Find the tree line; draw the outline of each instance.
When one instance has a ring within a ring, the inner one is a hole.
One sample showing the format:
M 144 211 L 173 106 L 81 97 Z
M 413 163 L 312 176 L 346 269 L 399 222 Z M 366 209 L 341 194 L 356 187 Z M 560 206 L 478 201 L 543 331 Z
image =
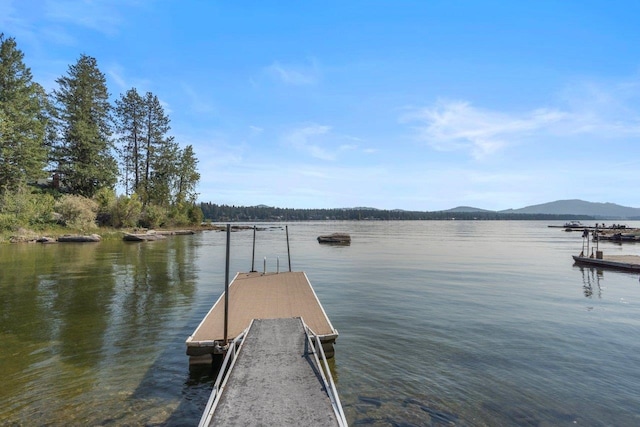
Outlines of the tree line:
M 156 95 L 150 92 L 143 94 L 132 88 L 111 103 L 105 76 L 99 69 L 96 59 L 84 54 L 56 80 L 57 88 L 48 93 L 35 81 L 14 38 L 0 34 L 0 230 L 29 225 L 33 227 L 53 222 L 88 228 L 97 223 L 113 226 L 142 226 L 181 225 L 202 222 L 202 212 L 196 204 L 196 188 L 200 178 L 197 168 L 198 160 L 191 145 L 181 148 L 170 133 L 170 119 Z M 120 196 L 116 194 L 116 186 L 124 191 Z
M 241 206 L 220 205 L 209 202 L 204 202 L 200 204 L 205 220 L 215 222 L 223 222 L 227 221 L 238 222 L 265 221 L 352 220 L 545 220 L 549 221 L 560 220 L 594 220 L 594 217 L 582 215 L 521 214 L 515 213 L 504 213 L 487 211 L 473 212 L 423 211 L 387 210 L 364 208 L 342 209 L 293 209 L 262 206 L 245 207 Z

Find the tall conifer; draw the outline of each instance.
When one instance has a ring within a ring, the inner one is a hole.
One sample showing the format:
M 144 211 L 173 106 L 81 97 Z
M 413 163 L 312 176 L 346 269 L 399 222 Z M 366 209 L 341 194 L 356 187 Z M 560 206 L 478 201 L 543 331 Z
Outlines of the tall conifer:
M 197 170 L 198 159 L 196 157 L 192 145 L 187 145 L 179 154 L 176 174 L 175 197 L 176 203 L 181 203 L 187 201 L 194 204 L 197 198 L 196 188 L 200 179 L 200 175 Z
M 145 126 L 146 112 L 145 99 L 140 96 L 135 88 L 129 90 L 116 101 L 116 129 L 119 135 L 120 148 L 119 151 L 121 160 L 122 170 L 121 182 L 123 183 L 127 195 L 135 192 L 139 194 L 142 187 L 145 158 L 145 134 L 144 130 Z
M 175 161 L 175 157 L 171 159 L 167 158 L 173 156 L 171 146 L 174 140 L 166 135 L 170 129 L 170 120 L 156 95 L 147 92 L 144 99 L 146 116 L 144 124 L 145 128 L 145 153 L 144 172 L 145 194 L 143 201 L 145 205 L 154 199 L 161 204 L 163 204 L 163 196 L 160 196 L 163 192 L 159 190 L 159 182 L 162 176 L 171 177 L 171 172 L 167 171 L 166 164 L 171 161 Z M 152 194 L 154 184 L 151 180 L 155 181 L 155 194 Z
M 115 185 L 118 171 L 116 161 L 112 153 L 113 145 L 111 139 L 112 130 L 111 111 L 105 76 L 98 68 L 96 59 L 82 54 L 77 63 L 69 67 L 68 74 L 57 79 L 59 89 L 54 91 L 59 123 L 59 132 L 61 139 L 57 145 L 56 158 L 62 182 L 72 193 L 91 198 L 100 188 L 111 188 Z
M 6 38 L 0 33 L 0 194 L 6 191 L 15 191 L 18 187 L 45 175 L 44 169 L 46 164 L 48 151 L 45 141 L 47 133 L 47 129 L 50 125 L 49 106 L 46 95 L 42 87 L 33 81 L 30 69 L 23 62 L 24 55 L 18 48 L 14 38 Z

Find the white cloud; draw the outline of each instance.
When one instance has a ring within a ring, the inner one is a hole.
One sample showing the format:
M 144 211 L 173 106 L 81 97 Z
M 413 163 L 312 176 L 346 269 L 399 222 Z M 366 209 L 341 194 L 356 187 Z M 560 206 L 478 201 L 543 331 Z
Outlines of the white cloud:
M 312 123 L 304 126 L 295 128 L 287 132 L 282 138 L 285 144 L 318 159 L 328 161 L 333 161 L 338 160 L 340 156 L 355 152 L 371 154 L 378 151 L 374 149 L 361 148 L 362 139 L 348 135 L 333 132 L 331 126 L 321 125 Z
M 286 84 L 295 86 L 310 85 L 316 84 L 320 78 L 320 71 L 316 61 L 312 59 L 306 64 L 281 64 L 280 62 L 276 61 L 266 68 L 267 73 L 275 77 Z
M 117 33 L 123 21 L 121 13 L 122 7 L 115 3 L 107 0 L 48 0 L 45 5 L 45 12 L 48 18 L 55 22 L 67 23 L 88 28 L 109 35 L 113 35 Z
M 123 75 L 123 67 L 119 65 L 113 65 L 107 70 L 107 74 L 120 89 L 121 91 L 125 91 L 132 87 L 127 83 Z
M 257 136 L 263 133 L 264 131 L 264 129 L 258 126 L 252 125 L 249 126 L 250 134 L 252 136 Z
M 475 159 L 480 159 L 501 149 L 521 137 L 547 128 L 567 118 L 567 113 L 555 110 L 539 109 L 526 114 L 518 115 L 476 108 L 466 101 L 439 101 L 435 106 L 414 110 L 401 119 L 405 122 L 422 122 L 416 128 L 419 138 L 427 143 L 433 148 L 440 151 L 469 150 Z
M 209 114 L 216 113 L 216 108 L 214 104 L 209 100 L 203 98 L 202 93 L 195 90 L 192 86 L 188 84 L 183 82 L 181 85 L 183 91 L 186 99 L 189 101 L 189 107 L 191 111 L 200 114 Z
M 613 82 L 578 81 L 568 86 L 561 94 L 561 99 L 572 113 L 573 120 L 564 124 L 563 131 L 568 134 L 591 134 L 608 139 L 613 138 L 640 137 L 640 78 L 637 77 Z
M 0 27 L 7 28 L 12 28 L 15 26 L 23 26 L 24 22 L 17 17 L 17 13 L 16 9 L 14 5 L 16 1 L 8 0 L 0 1 Z
M 640 86 L 634 81 L 621 83 L 610 87 L 588 83 L 577 84 L 567 89 L 563 94 L 564 109 L 544 107 L 521 113 L 484 109 L 476 107 L 467 101 L 439 101 L 430 107 L 422 108 L 413 108 L 399 120 L 403 123 L 418 123 L 414 127 L 418 139 L 438 151 L 465 151 L 478 161 L 504 149 L 529 139 L 538 141 L 579 136 L 611 139 L 634 137 L 640 136 L 639 104 L 640 96 Z
M 327 135 L 331 129 L 330 127 L 316 124 L 311 124 L 301 128 L 294 129 L 284 136 L 284 140 L 291 146 L 301 151 L 305 151 L 314 157 L 323 160 L 335 160 L 335 154 L 329 152 L 318 144 L 318 137 Z

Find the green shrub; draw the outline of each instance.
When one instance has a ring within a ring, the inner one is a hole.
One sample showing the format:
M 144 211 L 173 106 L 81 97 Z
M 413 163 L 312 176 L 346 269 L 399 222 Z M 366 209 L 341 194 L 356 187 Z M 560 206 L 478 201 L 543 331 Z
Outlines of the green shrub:
M 113 214 L 116 203 L 116 196 L 115 191 L 106 187 L 99 189 L 93 197 L 93 200 L 98 204 L 98 210 L 96 218 L 99 225 L 104 226 L 113 226 Z
M 15 229 L 19 226 L 19 222 L 16 216 L 11 214 L 4 213 L 0 213 L 0 230 L 6 231 Z
M 203 212 L 200 206 L 198 205 L 193 204 L 190 208 L 188 214 L 191 225 L 196 225 L 200 226 L 203 222 L 204 216 Z
M 117 198 L 112 211 L 112 225 L 115 227 L 133 227 L 137 226 L 141 216 L 142 210 L 142 204 L 137 195 L 138 194 L 134 194 L 129 197 L 129 196 L 122 195 Z
M 145 207 L 145 208 L 140 220 L 140 226 L 148 228 L 155 228 L 159 227 L 163 225 L 167 222 L 167 217 L 165 209 L 159 206 L 150 204 Z
M 56 211 L 59 215 L 63 224 L 69 227 L 84 231 L 97 228 L 95 221 L 98 210 L 98 204 L 93 200 L 81 196 L 71 195 L 64 195 L 56 204 Z
M 0 196 L 0 230 L 11 230 L 19 226 L 25 226 L 38 227 L 51 222 L 54 209 L 55 201 L 51 194 L 32 193 L 30 187 L 20 187 L 14 191 L 5 191 Z
M 181 226 L 190 224 L 188 213 L 188 204 L 184 203 L 175 203 L 171 208 L 169 215 L 169 223 L 173 226 Z

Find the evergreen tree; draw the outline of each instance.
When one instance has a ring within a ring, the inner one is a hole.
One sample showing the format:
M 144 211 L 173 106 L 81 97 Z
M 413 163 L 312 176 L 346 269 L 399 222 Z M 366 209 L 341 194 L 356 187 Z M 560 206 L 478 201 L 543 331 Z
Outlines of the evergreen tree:
M 144 125 L 146 117 L 146 111 L 145 100 L 140 96 L 135 88 L 131 88 L 125 95 L 121 95 L 120 99 L 116 100 L 116 129 L 119 135 L 122 170 L 122 182 L 124 185 L 127 196 L 133 192 L 140 193 L 146 155 L 145 154 L 146 144 L 143 144 L 144 140 Z
M 77 63 L 69 67 L 68 74 L 56 80 L 60 88 L 54 92 L 59 123 L 59 133 L 61 138 L 56 147 L 56 159 L 62 182 L 72 193 L 91 198 L 99 189 L 113 187 L 117 178 L 117 163 L 112 154 L 111 130 L 111 107 L 109 103 L 105 76 L 98 68 L 96 59 L 82 54 Z
M 117 130 L 119 134 L 121 163 L 123 168 L 125 188 L 138 194 L 146 210 L 150 205 L 165 208 L 188 201 L 193 203 L 196 197 L 195 188 L 200 178 L 197 168 L 197 162 L 191 145 L 181 150 L 172 136 L 168 136 L 170 120 L 156 95 L 148 91 L 142 98 L 134 87 L 116 101 L 115 107 Z
M 177 173 L 175 190 L 176 192 L 175 199 L 176 203 L 188 202 L 195 203 L 197 198 L 196 187 L 200 179 L 200 175 L 197 170 L 198 159 L 195 156 L 192 145 L 188 145 L 185 149 L 180 152 L 176 173 Z
M 49 106 L 45 92 L 40 85 L 32 81 L 31 71 L 23 62 L 24 54 L 19 50 L 13 37 L 5 39 L 3 34 L 0 34 L 0 195 L 5 191 L 13 191 L 29 182 L 44 176 L 48 150 L 45 142 L 48 128 L 50 125 Z
M 169 137 L 161 144 L 155 147 L 153 157 L 152 157 L 150 178 L 148 182 L 148 202 L 155 204 L 159 206 L 167 207 L 173 203 L 173 189 L 177 174 L 177 165 L 180 153 L 179 147 L 172 137 Z
M 177 147 L 171 138 L 166 135 L 170 129 L 170 121 L 157 97 L 150 92 L 147 92 L 144 99 L 145 110 L 144 129 L 144 193 L 142 198 L 144 206 L 151 201 L 156 201 L 160 205 L 169 202 L 168 192 L 162 186 L 169 187 L 169 180 L 173 175 L 173 167 L 171 163 L 176 161 L 175 151 Z

